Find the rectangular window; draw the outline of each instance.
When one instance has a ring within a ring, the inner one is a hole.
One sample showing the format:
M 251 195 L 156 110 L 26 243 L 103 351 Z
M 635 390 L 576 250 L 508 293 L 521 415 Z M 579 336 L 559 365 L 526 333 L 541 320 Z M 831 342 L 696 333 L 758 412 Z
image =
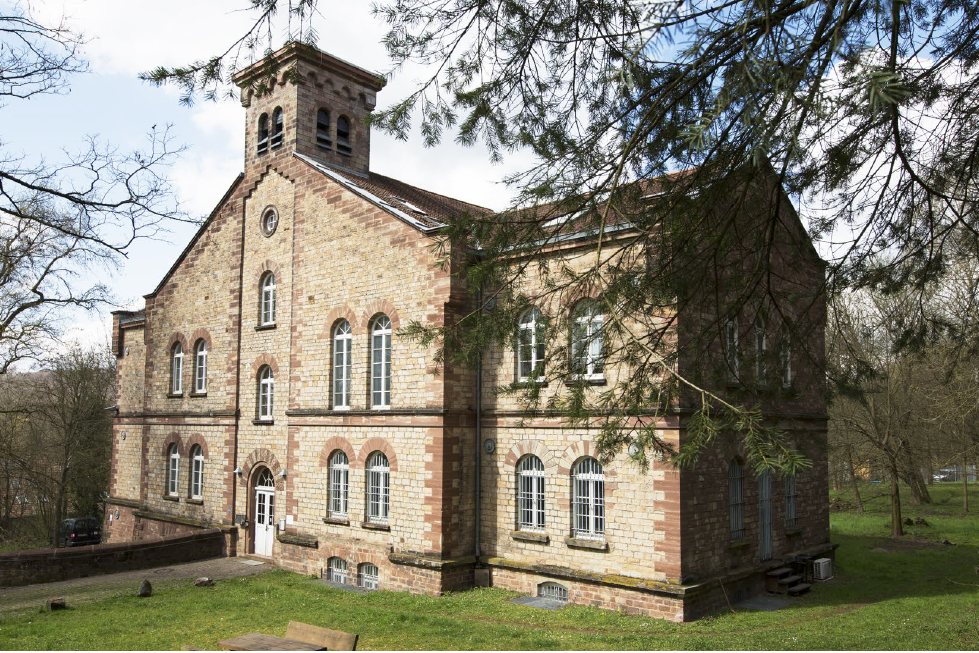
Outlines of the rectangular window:
M 334 341 L 335 348 L 334 355 L 334 409 L 344 409 L 349 408 L 349 402 L 351 382 L 351 339 L 348 334 L 346 337 L 337 337 Z
M 729 372 L 729 377 L 731 381 L 738 381 L 740 377 L 740 355 L 738 341 L 738 331 L 736 318 L 729 318 L 726 323 L 725 328 L 725 354 Z
M 330 492 L 330 512 L 332 517 L 347 517 L 348 511 L 349 469 L 347 465 L 336 464 L 331 467 Z
M 390 408 L 391 376 L 391 335 L 388 331 L 379 333 L 375 332 L 372 336 L 372 408 Z
M 178 496 L 179 455 L 172 454 L 169 459 L 168 490 L 168 494 L 171 496 Z
M 191 484 L 191 495 L 193 499 L 202 499 L 203 458 L 195 456 L 193 460 L 193 464 Z
M 389 471 L 371 470 L 368 473 L 369 477 L 368 516 L 368 521 L 375 523 L 379 523 L 384 524 L 388 523 L 389 515 L 390 487 L 389 486 L 390 480 Z
M 797 478 L 793 475 L 785 477 L 785 519 L 787 527 L 791 527 L 796 526 L 798 522 L 797 511 Z
M 729 467 L 729 506 L 730 540 L 739 540 L 745 537 L 744 515 L 743 472 L 743 468 L 739 463 L 732 461 Z

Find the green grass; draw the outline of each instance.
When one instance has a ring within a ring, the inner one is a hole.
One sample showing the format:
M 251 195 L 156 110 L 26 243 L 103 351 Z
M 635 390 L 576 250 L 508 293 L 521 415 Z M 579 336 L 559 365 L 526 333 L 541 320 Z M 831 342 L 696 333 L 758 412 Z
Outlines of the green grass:
M 361 634 L 362 649 L 899 649 L 978 649 L 979 641 L 979 525 L 975 516 L 961 517 L 961 486 L 936 485 L 934 506 L 906 506 L 907 517 L 924 516 L 931 525 L 911 528 L 912 534 L 895 544 L 889 539 L 888 502 L 869 497 L 881 486 L 866 487 L 868 513 L 833 513 L 833 540 L 838 543 L 836 579 L 816 585 L 815 591 L 777 613 L 728 613 L 682 625 L 574 605 L 554 613 L 508 603 L 515 593 L 494 589 L 482 589 L 435 598 L 392 592 L 378 592 L 362 595 L 339 591 L 303 576 L 280 571 L 244 579 L 219 581 L 213 588 L 194 588 L 188 580 L 166 584 L 148 599 L 123 596 L 81 603 L 64 612 L 22 614 L 0 619 L 0 649 L 177 649 L 186 644 L 215 650 L 220 640 L 254 631 L 283 635 L 290 618 Z M 946 538 L 956 545 L 936 544 Z

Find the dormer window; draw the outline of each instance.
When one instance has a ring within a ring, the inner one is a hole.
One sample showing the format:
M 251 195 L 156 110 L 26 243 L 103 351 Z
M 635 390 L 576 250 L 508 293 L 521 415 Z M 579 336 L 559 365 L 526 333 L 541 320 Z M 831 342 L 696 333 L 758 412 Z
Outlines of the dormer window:
M 348 118 L 342 115 L 337 118 L 336 130 L 337 146 L 337 151 L 342 154 L 350 155 L 352 151 L 350 140 L 350 123 Z
M 283 113 L 282 109 L 277 107 L 273 112 L 272 121 L 272 131 L 270 140 L 271 148 L 275 149 L 281 146 L 283 142 Z
M 269 130 L 268 115 L 264 113 L 260 117 L 258 123 L 258 134 L 257 153 L 260 154 L 267 152 L 269 143 Z
M 328 110 L 324 109 L 317 110 L 316 129 L 316 142 L 318 147 L 329 150 L 333 144 L 330 137 L 330 115 Z

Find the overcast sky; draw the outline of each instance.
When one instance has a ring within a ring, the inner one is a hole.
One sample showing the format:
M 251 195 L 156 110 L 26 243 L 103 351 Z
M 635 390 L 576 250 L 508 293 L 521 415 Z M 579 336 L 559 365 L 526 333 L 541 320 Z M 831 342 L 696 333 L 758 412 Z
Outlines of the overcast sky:
M 50 23 L 65 13 L 70 24 L 89 39 L 84 52 L 91 72 L 73 77 L 68 94 L 40 96 L 3 107 L 5 149 L 55 161 L 62 149 L 81 149 L 85 135 L 97 135 L 125 150 L 142 146 L 151 127 L 172 124 L 176 142 L 188 148 L 170 174 L 177 195 L 191 215 L 208 215 L 243 166 L 244 109 L 236 101 L 198 102 L 190 109 L 179 104 L 175 88 L 155 88 L 139 81 L 136 74 L 159 65 L 180 65 L 224 51 L 256 17 L 256 13 L 242 10 L 247 0 L 168 1 L 56 0 L 30 3 L 37 17 Z M 483 147 L 463 148 L 452 142 L 428 149 L 417 138 L 402 142 L 376 132 L 372 136 L 371 168 L 375 171 L 427 189 L 493 208 L 504 208 L 511 195 L 499 181 L 521 163 L 515 160 L 492 166 Z M 381 41 L 385 29 L 369 12 L 369 1 L 319 0 L 319 48 L 367 69 L 384 73 L 391 68 Z M 127 308 L 142 307 L 142 295 L 152 291 L 197 229 L 177 224 L 164 242 L 143 242 L 133 246 L 120 271 L 105 276 L 120 306 Z M 108 341 L 109 308 L 100 314 L 78 315 L 69 336 L 87 343 Z M 400 71 L 378 96 L 378 107 L 386 107 L 405 95 L 423 76 L 424 70 Z

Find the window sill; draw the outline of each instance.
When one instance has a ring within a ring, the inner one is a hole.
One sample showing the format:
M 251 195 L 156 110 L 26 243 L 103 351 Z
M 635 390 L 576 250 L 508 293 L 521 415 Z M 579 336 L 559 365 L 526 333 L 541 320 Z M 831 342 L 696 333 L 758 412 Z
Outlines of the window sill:
M 528 531 L 521 531 L 512 531 L 511 536 L 514 540 L 530 542 L 545 544 L 549 544 L 550 540 L 549 536 L 545 533 L 540 533 Z
M 339 154 L 346 157 L 352 157 L 352 150 L 350 151 L 344 151 L 340 149 L 340 146 L 338 146 L 336 151 Z
M 793 536 L 802 534 L 804 531 L 804 525 L 795 525 L 793 526 L 787 526 L 784 531 L 786 536 Z
M 576 385 L 597 386 L 604 386 L 608 383 L 606 378 L 602 377 L 596 377 L 592 378 L 584 377 L 576 377 L 578 378 L 566 379 L 564 382 L 566 386 L 571 387 Z
M 185 503 L 195 505 L 203 505 L 204 502 L 203 499 L 187 498 L 189 499 L 185 499 Z
M 370 522 L 361 522 L 361 528 L 369 530 L 384 531 L 391 531 L 390 524 L 386 524 Z
M 203 398 L 207 397 L 207 393 L 206 391 L 204 392 L 193 392 L 189 394 L 189 397 L 194 398 Z
M 268 324 L 260 324 L 255 326 L 255 331 L 261 331 L 272 330 L 276 328 L 276 323 L 272 323 Z
M 608 551 L 608 544 L 606 540 L 589 539 L 576 537 L 566 537 L 565 542 L 567 547 L 574 548 L 588 549 L 602 551 Z
M 349 526 L 350 522 L 348 518 L 330 517 L 325 517 L 321 520 L 326 524 L 345 526 Z
M 527 379 L 519 379 L 514 383 L 514 387 L 518 389 L 523 389 L 527 388 L 536 387 L 544 388 L 548 387 L 548 382 L 544 379 L 534 381 Z
M 385 405 L 373 406 L 374 405 L 370 406 L 369 410 L 374 411 L 388 411 L 392 410 L 390 405 L 383 406 Z
M 181 391 L 181 393 L 168 393 L 166 396 L 171 399 L 176 398 L 183 398 L 184 395 Z
M 748 548 L 749 542 L 745 537 L 740 539 L 730 541 L 729 546 L 729 550 L 742 550 Z
M 162 495 L 162 499 L 166 501 L 179 502 L 179 499 L 180 500 L 178 496 L 173 496 L 165 494 L 166 495 Z
M 256 419 L 252 421 L 253 425 L 272 425 L 274 424 L 274 420 L 268 419 Z

